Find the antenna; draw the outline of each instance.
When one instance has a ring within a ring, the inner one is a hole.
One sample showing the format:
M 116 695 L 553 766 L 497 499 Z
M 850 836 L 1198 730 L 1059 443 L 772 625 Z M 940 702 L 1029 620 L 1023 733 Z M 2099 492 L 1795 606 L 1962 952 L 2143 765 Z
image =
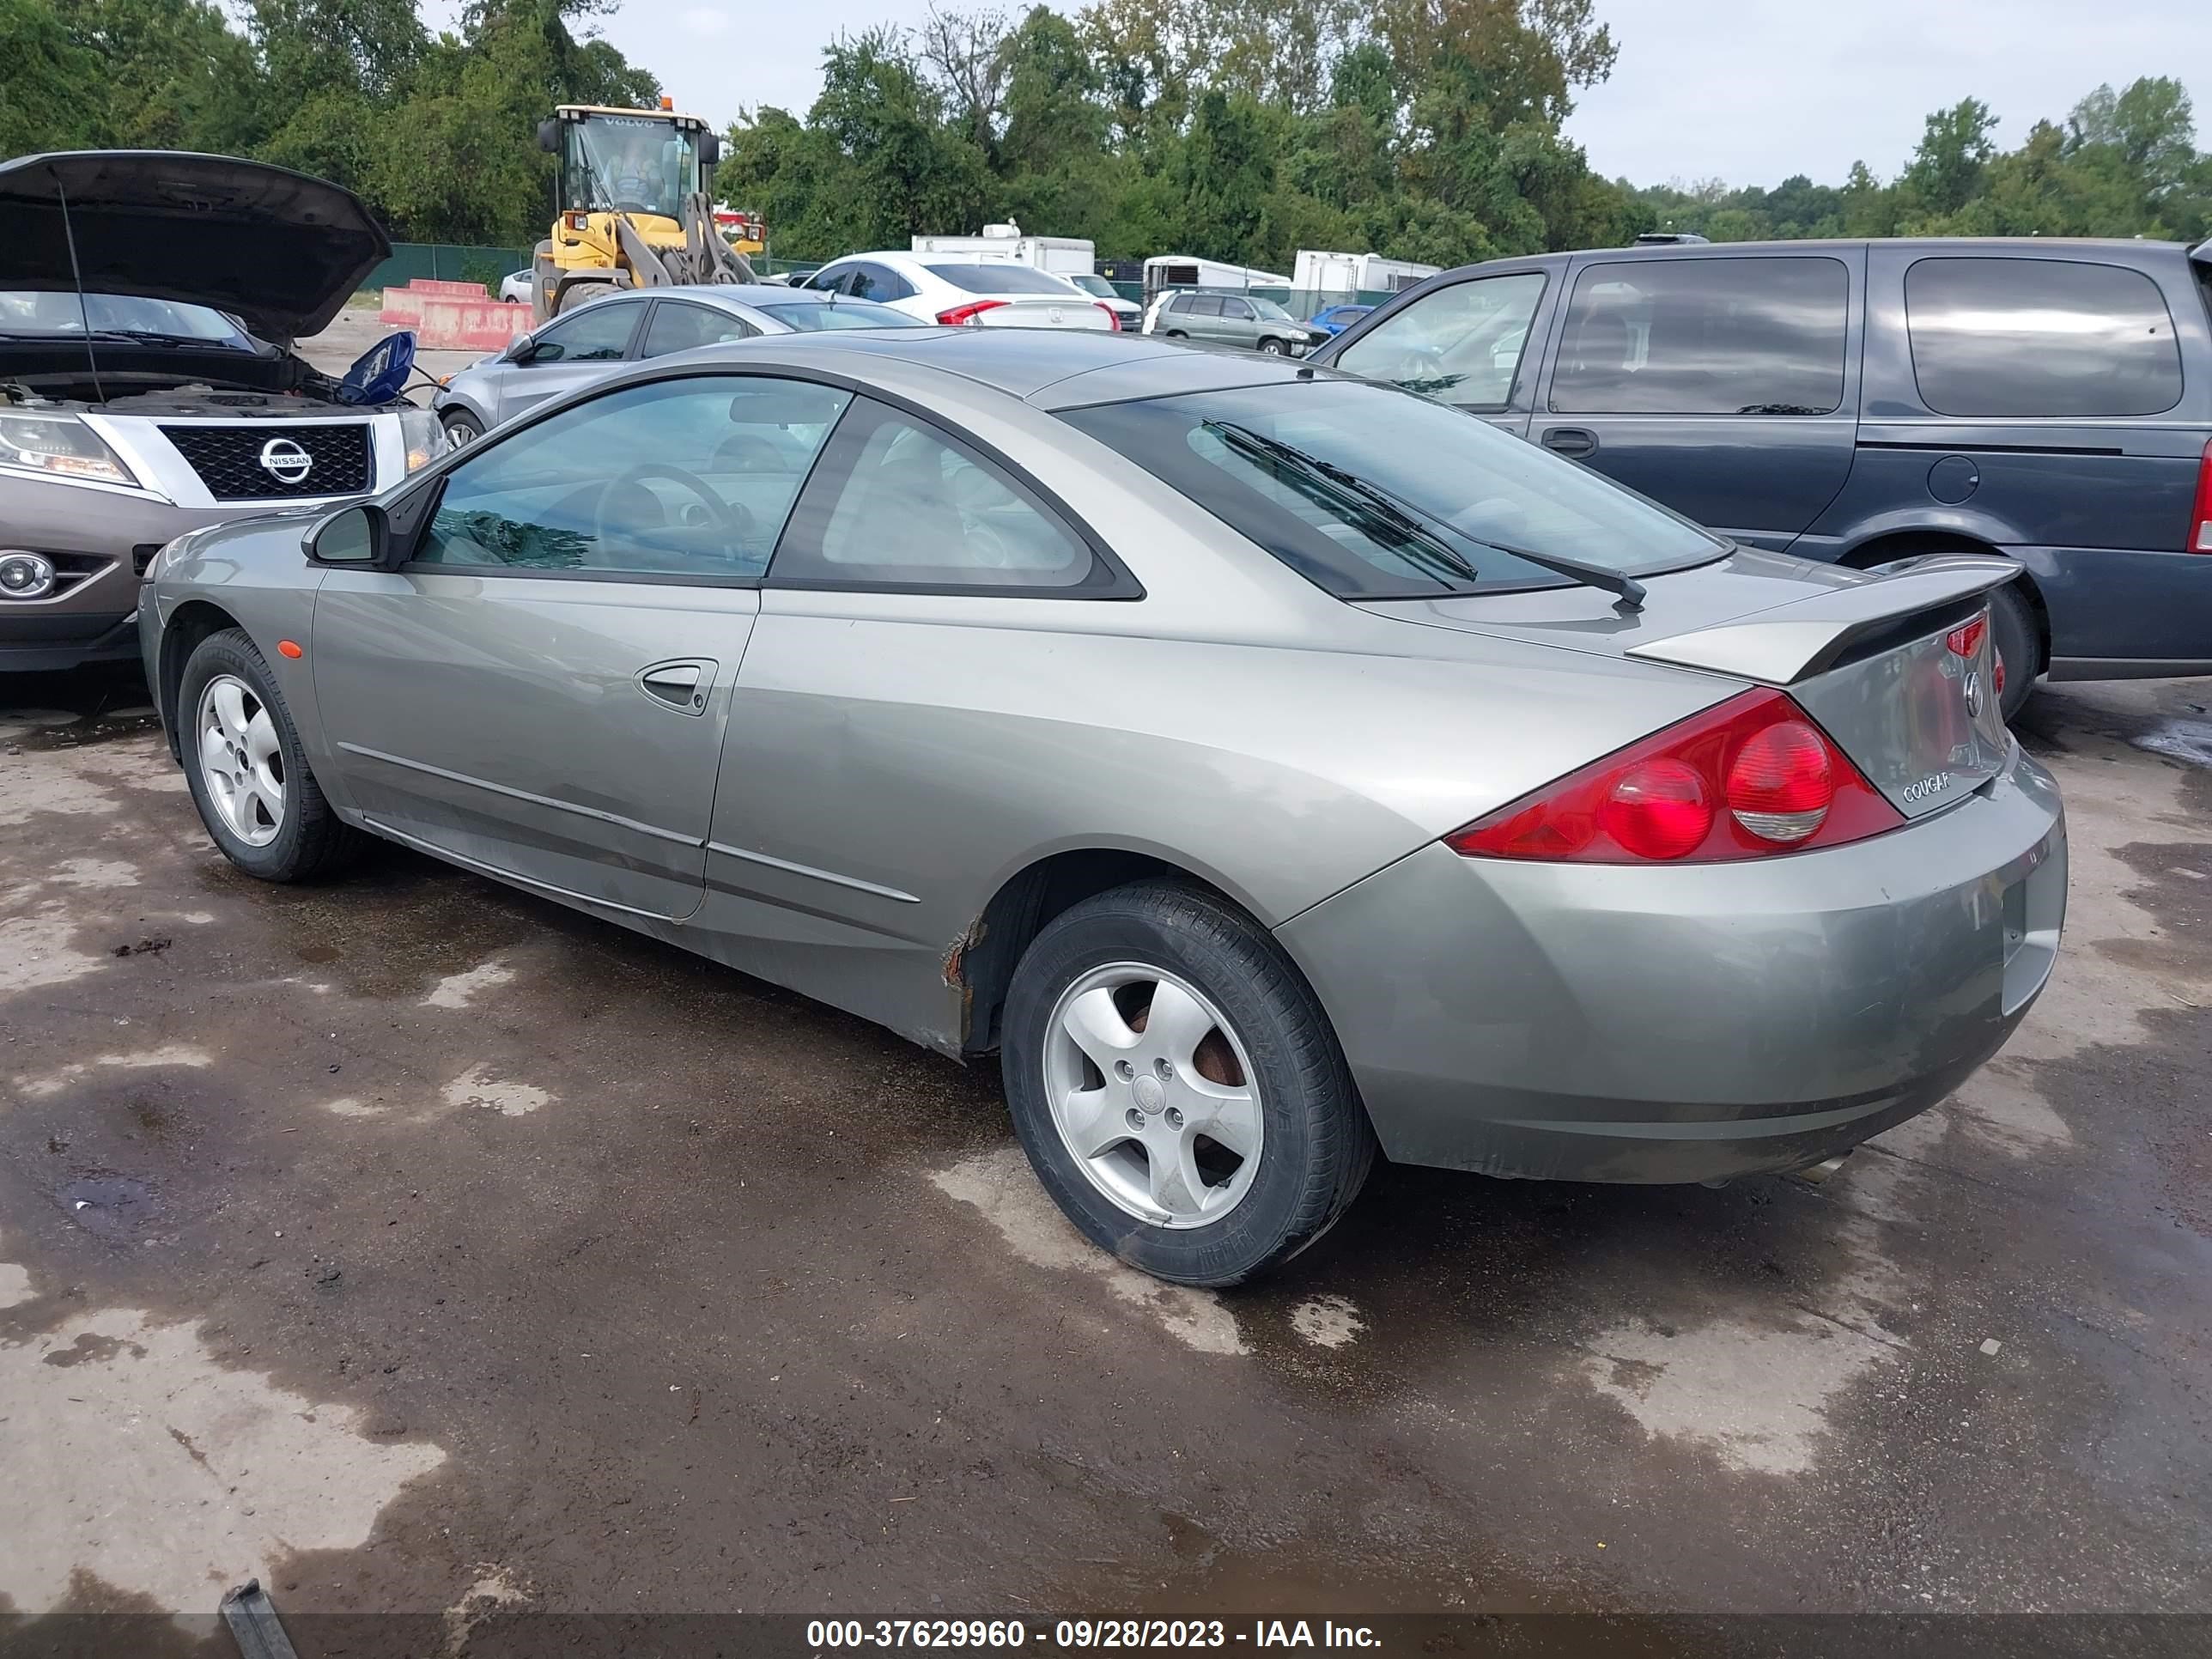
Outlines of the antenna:
M 54 180 L 60 204 L 65 236 L 79 307 L 81 323 L 87 350 L 88 368 L 97 402 L 106 402 L 100 378 L 88 313 L 88 306 L 82 281 L 74 237 L 66 191 L 58 170 L 50 167 L 50 173 Z

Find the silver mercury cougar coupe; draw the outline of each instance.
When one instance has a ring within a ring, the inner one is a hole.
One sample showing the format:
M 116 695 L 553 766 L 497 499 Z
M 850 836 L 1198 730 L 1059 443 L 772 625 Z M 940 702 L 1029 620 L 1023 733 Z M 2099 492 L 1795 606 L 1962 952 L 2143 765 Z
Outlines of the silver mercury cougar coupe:
M 145 662 L 201 817 L 234 863 L 271 881 L 327 875 L 372 834 L 538 892 L 837 1006 L 955 1057 L 999 1056 L 1015 1127 L 1042 1182 L 1098 1245 L 1168 1280 L 1226 1285 L 1270 1268 L 1322 1235 L 1356 1194 L 1376 1155 L 1504 1176 L 1644 1182 L 1709 1181 L 1814 1165 L 1936 1103 L 2000 1048 L 2048 977 L 2064 910 L 2066 844 L 2057 792 L 1998 718 L 1985 597 L 2010 566 L 1945 557 L 1877 576 L 1743 550 L 1462 411 L 1327 371 L 1112 333 L 923 329 L 794 335 L 653 359 L 506 426 L 364 505 L 196 530 L 162 550 L 141 621 Z

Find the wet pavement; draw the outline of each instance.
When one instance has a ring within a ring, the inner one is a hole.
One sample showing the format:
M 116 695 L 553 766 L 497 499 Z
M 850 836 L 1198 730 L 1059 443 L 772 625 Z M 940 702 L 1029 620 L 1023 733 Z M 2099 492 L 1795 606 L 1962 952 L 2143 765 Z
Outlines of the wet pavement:
M 212 849 L 127 674 L 0 684 L 0 1429 L 15 1503 L 0 1519 L 0 1595 L 15 1608 L 212 1608 L 223 1587 L 258 1571 L 286 1612 L 410 1609 L 466 1625 L 506 1608 L 812 1613 L 2051 1610 L 2212 1611 L 2212 684 L 2058 687 L 2033 706 L 2023 733 L 2068 791 L 2073 910 L 2055 981 L 2009 1049 L 1954 1099 L 1863 1150 L 1825 1186 L 1773 1178 L 1712 1190 L 1545 1186 L 1383 1167 L 1336 1234 L 1270 1285 L 1224 1297 L 1158 1286 L 1089 1249 L 1050 1210 L 1016 1152 L 994 1081 L 774 988 L 397 848 L 331 886 L 274 889 L 235 874 Z

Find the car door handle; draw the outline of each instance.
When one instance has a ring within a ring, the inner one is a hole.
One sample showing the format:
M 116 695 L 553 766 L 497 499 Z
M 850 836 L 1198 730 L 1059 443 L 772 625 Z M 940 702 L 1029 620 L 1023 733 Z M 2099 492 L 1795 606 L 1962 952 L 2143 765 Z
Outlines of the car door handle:
M 1599 447 L 1597 435 L 1589 429 L 1571 427 L 1557 427 L 1545 430 L 1540 441 L 1542 446 L 1555 453 L 1571 459 L 1583 459 L 1595 453 Z
M 704 714 L 707 700 L 702 684 L 710 683 L 717 665 L 707 659 L 684 659 L 653 665 L 640 672 L 637 682 L 648 695 L 678 710 L 695 717 Z

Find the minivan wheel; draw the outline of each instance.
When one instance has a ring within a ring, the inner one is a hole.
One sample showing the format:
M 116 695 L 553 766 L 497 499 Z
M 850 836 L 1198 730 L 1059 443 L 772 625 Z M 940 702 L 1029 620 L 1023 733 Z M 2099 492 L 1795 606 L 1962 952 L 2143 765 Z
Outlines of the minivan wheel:
M 1058 915 L 1028 948 L 1015 972 L 1003 1022 L 1002 1072 L 1015 1128 L 1036 1176 L 1064 1212 L 1091 1241 L 1140 1269 L 1176 1284 L 1231 1285 L 1275 1267 L 1319 1238 L 1347 1208 L 1370 1170 L 1376 1144 L 1336 1039 L 1314 993 L 1264 930 L 1211 891 L 1182 884 L 1142 882 L 1100 894 Z
M 297 731 L 264 659 L 244 629 L 230 629 L 199 642 L 185 665 L 174 712 L 188 786 L 204 823 L 221 850 L 239 869 L 264 880 L 289 883 L 334 872 L 356 854 L 366 838 L 336 816 L 308 769 Z
M 450 442 L 454 448 L 462 447 L 481 437 L 484 430 L 483 424 L 471 413 L 465 409 L 454 408 L 443 412 L 442 421 Z
M 2032 606 L 2020 592 L 2017 579 L 1990 592 L 1990 614 L 1994 650 L 2005 672 L 2005 684 L 1999 700 L 2002 716 L 2008 725 L 2026 704 L 2044 667 L 2038 627 Z
M 1287 355 L 1287 347 L 1285 342 L 1273 337 L 1264 337 L 1258 343 L 1258 349 L 1262 354 L 1279 356 Z

